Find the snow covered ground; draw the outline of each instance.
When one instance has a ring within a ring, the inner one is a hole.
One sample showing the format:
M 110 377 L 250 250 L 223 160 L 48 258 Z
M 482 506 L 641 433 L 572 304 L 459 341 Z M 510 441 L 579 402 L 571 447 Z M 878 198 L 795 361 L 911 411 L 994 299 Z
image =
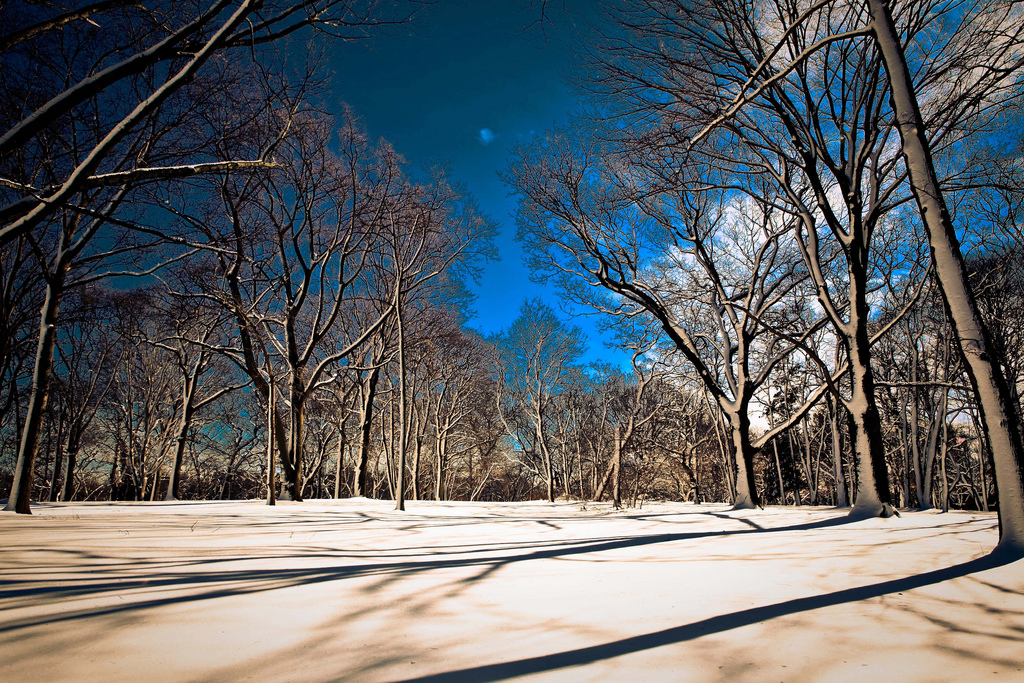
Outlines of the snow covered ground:
M 571 681 L 1024 681 L 1024 560 L 1010 563 L 985 557 L 996 541 L 996 517 L 988 514 L 905 513 L 901 518 L 849 522 L 835 509 L 807 508 L 735 512 L 716 505 L 648 504 L 639 510 L 614 511 L 606 504 L 488 504 L 408 502 L 408 512 L 394 512 L 390 502 L 355 499 L 266 506 L 260 502 L 35 505 L 33 517 L 0 514 L 0 678 L 12 681 L 326 681 L 496 681 L 514 678 Z

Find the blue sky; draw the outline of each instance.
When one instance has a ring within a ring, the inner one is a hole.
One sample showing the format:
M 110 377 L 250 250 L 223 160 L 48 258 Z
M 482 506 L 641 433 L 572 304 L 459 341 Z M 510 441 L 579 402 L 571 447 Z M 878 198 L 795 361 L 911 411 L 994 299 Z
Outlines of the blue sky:
M 444 0 L 424 8 L 413 23 L 367 43 L 342 47 L 334 64 L 336 98 L 351 105 L 371 135 L 386 138 L 415 168 L 446 161 L 455 179 L 465 184 L 483 210 L 500 224 L 499 250 L 502 261 L 489 266 L 479 285 L 475 287 L 477 316 L 470 324 L 485 333 L 496 332 L 512 323 L 524 298 L 538 296 L 558 310 L 561 302 L 556 290 L 531 283 L 515 236 L 515 200 L 496 174 L 505 169 L 509 150 L 515 142 L 566 120 L 578 99 L 565 81 L 570 68 L 573 32 L 598 3 L 582 0 L 558 5 L 559 23 L 545 25 L 544 32 L 524 30 L 540 13 L 525 0 Z M 591 316 L 574 319 L 592 338 L 586 360 L 626 361 L 627 355 L 603 347 Z

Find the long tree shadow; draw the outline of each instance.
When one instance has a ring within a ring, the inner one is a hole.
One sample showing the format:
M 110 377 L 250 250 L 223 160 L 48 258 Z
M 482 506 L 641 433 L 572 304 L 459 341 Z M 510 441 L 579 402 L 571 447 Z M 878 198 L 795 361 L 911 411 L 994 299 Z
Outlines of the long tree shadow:
M 1024 558 L 1021 553 L 995 552 L 987 556 L 945 568 L 903 578 L 752 608 L 713 617 L 688 624 L 592 646 L 540 656 L 456 670 L 405 680 L 398 683 L 424 683 L 448 681 L 458 681 L 462 683 L 480 683 L 506 680 L 511 678 L 589 664 L 651 649 L 687 641 L 785 616 L 878 597 L 888 594 L 912 590 L 1006 565 Z
M 567 557 L 680 541 L 714 537 L 812 530 L 852 523 L 847 517 L 836 517 L 789 526 L 694 532 L 683 532 L 612 538 L 563 541 L 543 549 L 494 555 L 508 550 L 523 551 L 522 547 L 495 546 L 488 550 L 472 552 L 474 556 L 337 566 L 167 573 L 161 576 L 142 572 L 136 579 L 119 576 L 101 579 L 72 579 L 60 584 L 27 585 L 35 582 L 9 579 L 0 580 L 0 601 L 24 598 L 51 602 L 116 593 L 123 595 L 132 590 L 156 591 L 195 586 L 196 592 L 184 595 L 178 594 L 74 610 L 68 609 L 61 613 L 0 622 L 0 633 L 36 626 L 156 608 L 163 606 L 256 593 L 304 585 L 376 575 L 406 575 L 426 571 L 467 567 L 483 567 L 482 572 L 463 581 L 470 583 L 477 582 L 505 566 L 520 562 Z M 341 552 L 304 555 L 303 559 L 339 559 Z M 246 558 L 217 558 L 221 561 L 238 561 Z M 208 563 L 208 559 L 196 559 L 195 564 Z M 430 554 L 437 554 L 436 549 L 429 549 Z

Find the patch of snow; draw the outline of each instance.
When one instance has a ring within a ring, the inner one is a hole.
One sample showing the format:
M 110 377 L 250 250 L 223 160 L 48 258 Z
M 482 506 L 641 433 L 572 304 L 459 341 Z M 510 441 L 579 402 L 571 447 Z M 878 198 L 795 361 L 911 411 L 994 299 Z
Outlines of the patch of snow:
M 538 680 L 595 681 L 1020 680 L 1024 675 L 1020 634 L 1024 629 L 1024 564 L 987 555 L 998 539 L 995 515 L 982 513 L 904 513 L 901 518 L 849 520 L 846 510 L 806 507 L 740 511 L 721 505 L 646 503 L 641 510 L 614 511 L 610 504 L 550 503 L 482 504 L 407 501 L 406 512 L 393 511 L 391 501 L 356 499 L 267 505 L 262 502 L 36 504 L 33 516 L 0 515 L 0 675 L 4 680 L 151 681 L 258 679 L 264 681 L 505 680 L 529 675 Z

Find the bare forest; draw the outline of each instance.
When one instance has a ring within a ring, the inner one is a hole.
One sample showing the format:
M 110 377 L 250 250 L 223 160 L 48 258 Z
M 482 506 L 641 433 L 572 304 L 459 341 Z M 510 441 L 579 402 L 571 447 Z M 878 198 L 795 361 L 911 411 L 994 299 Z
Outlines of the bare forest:
M 855 517 L 889 517 L 901 509 L 999 511 L 1001 547 L 1024 550 L 1024 164 L 1024 6 L 1011 0 L 703 0 L 621 0 L 581 36 L 571 77 L 582 104 L 569 121 L 516 144 L 501 177 L 519 202 L 515 222 L 533 277 L 560 292 L 562 308 L 527 297 L 509 327 L 487 335 L 475 329 L 472 284 L 498 257 L 499 216 L 488 216 L 446 167 L 416 168 L 326 89 L 331 58 L 382 33 L 415 27 L 422 4 L 368 0 L 238 0 L 47 2 L 0 3 L 0 490 L 10 510 L 28 514 L 36 501 L 302 500 L 359 497 L 395 501 L 608 501 L 632 509 L 653 501 L 851 508 Z M 593 313 L 631 363 L 583 362 L 589 340 L 568 313 Z M 523 3 L 540 28 L 564 9 L 558 3 Z

